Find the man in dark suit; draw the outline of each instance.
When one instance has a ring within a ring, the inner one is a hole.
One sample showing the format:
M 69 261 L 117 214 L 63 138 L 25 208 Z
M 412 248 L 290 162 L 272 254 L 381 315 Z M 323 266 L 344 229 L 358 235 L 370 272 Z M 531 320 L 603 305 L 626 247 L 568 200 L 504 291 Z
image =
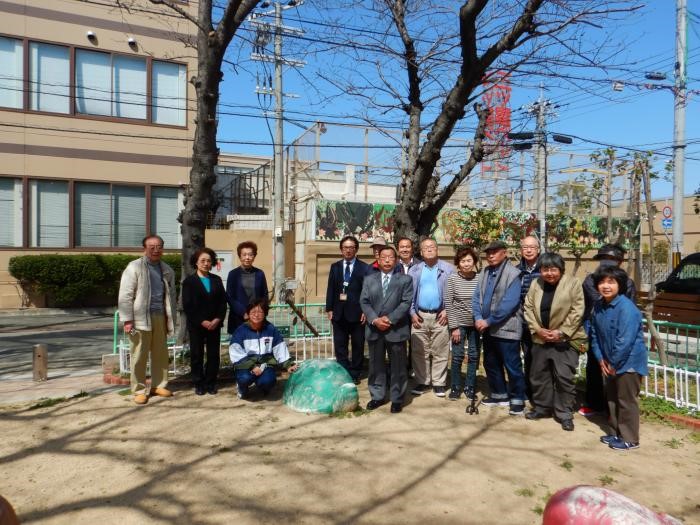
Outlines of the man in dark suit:
M 379 254 L 379 272 L 372 273 L 365 278 L 360 300 L 360 305 L 366 318 L 366 337 L 369 347 L 369 370 L 368 385 L 371 397 L 366 409 L 373 410 L 385 403 L 387 376 L 385 368 L 385 354 L 389 351 L 391 368 L 390 381 L 391 413 L 401 412 L 408 380 L 406 342 L 410 336 L 410 326 L 408 314 L 413 296 L 413 284 L 410 276 L 395 271 L 397 256 L 393 247 L 384 247 Z
M 332 264 L 329 273 L 326 297 L 326 312 L 332 323 L 334 349 L 337 362 L 343 366 L 349 372 L 356 384 L 358 384 L 363 362 L 364 348 L 364 326 L 365 318 L 360 308 L 359 301 L 364 278 L 370 271 L 370 266 L 355 257 L 359 247 L 359 241 L 353 236 L 345 236 L 340 242 L 340 247 L 343 259 Z M 352 357 L 349 357 L 348 339 L 352 346 Z
M 266 277 L 263 271 L 253 266 L 254 261 L 257 254 L 257 245 L 251 241 L 243 241 L 237 247 L 237 252 L 241 265 L 230 271 L 227 278 L 226 292 L 230 308 L 227 327 L 227 332 L 231 335 L 246 319 L 246 307 L 253 301 L 259 299 L 269 299 Z

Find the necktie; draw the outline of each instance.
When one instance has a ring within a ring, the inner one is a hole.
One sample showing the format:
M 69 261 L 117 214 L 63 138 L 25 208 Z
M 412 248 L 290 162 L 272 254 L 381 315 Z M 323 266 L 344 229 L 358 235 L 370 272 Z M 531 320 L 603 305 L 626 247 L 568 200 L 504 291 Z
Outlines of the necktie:
M 345 270 L 344 275 L 344 282 L 348 283 L 350 279 L 351 275 L 350 266 L 350 262 L 346 262 Z
M 390 278 L 389 275 L 384 275 L 383 277 L 383 281 L 382 286 L 383 296 L 387 296 L 386 295 L 388 289 L 389 283 Z

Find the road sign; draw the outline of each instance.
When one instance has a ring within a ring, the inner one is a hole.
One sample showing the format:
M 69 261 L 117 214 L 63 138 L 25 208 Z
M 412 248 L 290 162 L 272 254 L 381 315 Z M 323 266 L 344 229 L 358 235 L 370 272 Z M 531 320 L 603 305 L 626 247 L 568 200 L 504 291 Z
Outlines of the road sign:
M 671 218 L 672 214 L 672 208 L 668 205 L 663 207 L 662 212 L 663 217 L 667 219 Z
M 662 226 L 662 227 L 667 230 L 672 228 L 673 220 L 672 218 L 665 218 L 661 220 Z

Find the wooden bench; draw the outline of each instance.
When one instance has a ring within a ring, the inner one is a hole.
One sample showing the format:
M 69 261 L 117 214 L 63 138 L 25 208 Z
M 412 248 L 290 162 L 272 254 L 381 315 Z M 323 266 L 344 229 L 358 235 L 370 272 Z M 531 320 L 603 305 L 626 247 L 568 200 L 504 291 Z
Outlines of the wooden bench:
M 653 317 L 654 320 L 678 323 L 700 325 L 700 295 L 661 292 L 656 297 L 654 302 Z

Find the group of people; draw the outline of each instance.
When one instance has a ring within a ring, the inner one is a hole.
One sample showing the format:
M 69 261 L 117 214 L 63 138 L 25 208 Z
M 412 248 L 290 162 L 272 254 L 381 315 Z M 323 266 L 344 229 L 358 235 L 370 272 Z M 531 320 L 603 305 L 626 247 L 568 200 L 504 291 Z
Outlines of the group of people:
M 217 378 L 220 366 L 220 344 L 222 327 L 228 310 L 227 330 L 231 338 L 229 351 L 235 372 L 239 398 L 244 398 L 253 383 L 266 395 L 274 387 L 276 380 L 275 367 L 280 366 L 290 371 L 296 370 L 296 366 L 279 331 L 266 318 L 269 310 L 267 282 L 264 273 L 253 265 L 257 252 L 257 245 L 250 241 L 239 243 L 237 249 L 240 265 L 229 273 L 225 289 L 222 279 L 211 271 L 217 260 L 215 252 L 205 247 L 196 251 L 190 260 L 195 272 L 182 281 L 182 302 L 190 344 L 191 377 L 196 395 L 217 394 Z M 122 274 L 118 301 L 119 314 L 131 344 L 131 387 L 136 405 L 146 404 L 151 396 L 171 397 L 172 393 L 168 386 L 168 363 L 167 336 L 174 333 L 176 306 L 174 274 L 172 268 L 162 261 L 163 239 L 157 235 L 150 235 L 143 239 L 144 256 L 130 263 Z M 151 376 L 150 389 L 146 385 L 146 371 L 149 355 L 151 360 Z
M 624 450 L 639 447 L 639 412 L 637 399 L 642 377 L 647 374 L 647 354 L 640 313 L 635 304 L 635 284 L 620 267 L 625 251 L 617 245 L 603 245 L 596 256 L 601 265 L 582 282 L 566 274 L 564 260 L 558 253 L 540 253 L 539 240 L 528 235 L 520 243 L 520 260 L 517 265 L 509 263 L 506 244 L 498 239 L 484 247 L 486 265 L 482 270 L 478 251 L 467 247 L 456 249 L 453 266 L 439 258 L 437 241 L 427 238 L 420 242 L 418 259 L 411 238 L 400 238 L 396 249 L 381 239 L 375 239 L 373 265 L 358 260 L 359 241 L 350 234 L 339 241 L 342 258 L 329 268 L 325 310 L 332 326 L 335 357 L 358 385 L 363 370 L 365 341 L 369 350 L 369 410 L 375 410 L 390 400 L 392 414 L 402 411 L 411 368 L 414 382 L 410 392 L 417 397 L 428 392 L 457 401 L 464 392 L 472 412 L 477 398 L 477 372 L 482 349 L 489 392 L 479 404 L 508 407 L 510 415 L 524 415 L 529 421 L 553 417 L 565 431 L 574 431 L 575 389 L 574 380 L 580 353 L 588 353 L 586 403 L 578 412 L 586 416 L 609 413 L 611 432 L 600 439 L 613 449 Z M 264 273 L 252 265 L 258 252 L 255 243 L 245 241 L 236 247 L 241 265 L 229 273 L 225 289 L 221 278 L 211 272 L 217 256 L 209 247 L 196 251 L 191 262 L 196 271 L 182 282 L 182 297 L 190 342 L 193 386 L 197 395 L 217 394 L 221 330 L 228 310 L 229 353 L 235 371 L 239 398 L 245 398 L 253 384 L 266 395 L 274 387 L 278 366 L 293 372 L 297 368 L 279 331 L 268 320 L 268 291 Z M 128 264 L 122 276 L 119 294 L 119 313 L 131 343 L 131 384 L 135 403 L 146 404 L 150 396 L 171 397 L 167 384 L 167 334 L 173 332 L 176 307 L 173 270 L 162 261 L 163 239 L 151 234 L 143 240 L 144 256 Z M 151 388 L 146 387 L 146 364 L 151 355 Z M 462 366 L 466 358 L 466 373 L 463 381 Z M 524 410 L 528 400 L 532 410 Z
M 336 359 L 358 383 L 366 342 L 369 349 L 368 386 L 371 398 L 366 409 L 375 410 L 390 400 L 392 413 L 401 412 L 408 383 L 408 368 L 412 367 L 415 382 L 410 392 L 416 397 L 432 390 L 436 396 L 458 401 L 463 392 L 468 400 L 467 412 L 473 411 L 476 398 L 476 378 L 482 348 L 489 394 L 481 399 L 481 405 L 508 407 L 511 416 L 524 415 L 529 421 L 554 417 L 564 431 L 574 431 L 575 377 L 580 354 L 588 353 L 586 403 L 578 412 L 586 416 L 609 413 L 611 432 L 600 440 L 613 449 L 624 450 L 639 447 L 639 412 L 637 399 L 642 377 L 647 374 L 647 351 L 643 335 L 641 314 L 635 304 L 635 285 L 620 266 L 625 252 L 619 245 L 603 245 L 595 256 L 601 265 L 582 282 L 565 272 L 565 261 L 557 252 L 540 253 L 539 239 L 529 236 L 520 241 L 520 259 L 517 265 L 509 263 L 506 244 L 498 239 L 484 247 L 486 266 L 481 270 L 479 253 L 469 247 L 457 248 L 453 265 L 439 259 L 437 241 L 427 238 L 420 242 L 420 260 L 415 258 L 412 239 L 399 238 L 396 250 L 381 239 L 375 240 L 373 265 L 357 259 L 359 241 L 351 235 L 340 240 L 341 259 L 330 267 L 325 307 L 332 324 Z M 464 381 L 461 368 L 467 359 Z M 524 409 L 528 400 L 532 410 Z M 448 394 L 448 364 L 450 369 Z

